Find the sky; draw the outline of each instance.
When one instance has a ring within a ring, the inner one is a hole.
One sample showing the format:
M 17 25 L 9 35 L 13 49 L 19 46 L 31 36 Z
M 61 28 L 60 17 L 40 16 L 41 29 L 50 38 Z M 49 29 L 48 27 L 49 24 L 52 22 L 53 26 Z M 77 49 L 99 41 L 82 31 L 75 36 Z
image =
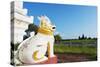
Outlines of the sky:
M 55 4 L 41 3 L 25 2 L 24 3 L 23 8 L 29 9 L 28 10 L 28 14 L 26 15 L 30 16 L 34 16 L 34 20 L 33 23 L 37 25 L 39 25 L 39 21 L 37 17 L 43 15 L 45 15 L 49 17 L 52 22 L 56 27 L 55 35 L 56 34 L 60 34 L 63 39 L 74 39 L 79 37 L 77 36 L 82 36 L 82 34 L 83 34 L 88 37 L 93 37 L 91 38 L 97 37 L 97 7 L 95 6 L 91 6 L 77 5 L 59 4 Z

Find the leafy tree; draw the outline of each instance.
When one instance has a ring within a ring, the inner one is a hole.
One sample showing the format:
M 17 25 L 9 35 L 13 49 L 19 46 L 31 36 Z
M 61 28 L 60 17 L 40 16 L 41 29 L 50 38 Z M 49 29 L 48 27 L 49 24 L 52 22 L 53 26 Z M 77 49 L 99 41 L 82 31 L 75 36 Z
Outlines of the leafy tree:
M 36 36 L 38 30 L 38 26 L 34 24 L 29 24 L 28 27 L 29 28 L 25 30 L 26 34 L 26 35 L 23 36 L 23 40 L 28 39 L 26 38 L 30 37 L 30 33 L 34 31 Z
M 30 32 L 34 31 L 35 33 L 36 34 L 37 34 L 38 28 L 38 26 L 34 24 L 29 24 L 28 29 L 25 31 L 30 31 Z
M 88 37 L 88 39 L 93 39 L 90 37 Z
M 81 38 L 79 35 L 78 39 L 80 40 Z
M 87 36 L 83 36 L 85 35 L 83 33 L 81 37 L 79 35 L 78 39 L 80 40 L 81 39 L 87 39 Z
M 84 34 L 82 34 L 82 38 L 80 39 L 84 39 L 85 38 Z
M 62 39 L 62 37 L 58 34 L 54 36 L 56 41 L 58 41 Z

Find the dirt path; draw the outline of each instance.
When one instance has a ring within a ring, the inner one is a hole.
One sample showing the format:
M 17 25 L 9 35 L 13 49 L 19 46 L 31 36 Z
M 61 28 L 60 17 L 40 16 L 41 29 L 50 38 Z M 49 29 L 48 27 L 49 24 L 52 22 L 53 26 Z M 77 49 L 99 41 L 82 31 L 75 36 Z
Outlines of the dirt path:
M 90 61 L 90 58 L 89 60 L 88 55 L 82 54 L 56 54 L 56 55 L 58 58 L 58 63 L 73 62 L 77 62 L 86 61 Z

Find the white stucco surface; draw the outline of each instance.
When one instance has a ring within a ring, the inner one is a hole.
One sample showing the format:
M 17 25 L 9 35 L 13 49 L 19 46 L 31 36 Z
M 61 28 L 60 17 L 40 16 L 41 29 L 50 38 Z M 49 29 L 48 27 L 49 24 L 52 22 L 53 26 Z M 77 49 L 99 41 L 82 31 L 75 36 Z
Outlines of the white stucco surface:
M 23 2 L 21 1 L 14 1 L 12 4 L 13 7 L 11 7 L 11 18 L 12 22 L 11 23 L 11 36 L 12 36 L 11 40 L 14 44 L 19 43 L 23 41 L 23 37 L 25 34 L 25 30 L 28 29 L 28 25 L 32 23 L 33 23 L 33 16 L 27 16 L 28 9 L 27 11 L 27 9 L 23 9 Z

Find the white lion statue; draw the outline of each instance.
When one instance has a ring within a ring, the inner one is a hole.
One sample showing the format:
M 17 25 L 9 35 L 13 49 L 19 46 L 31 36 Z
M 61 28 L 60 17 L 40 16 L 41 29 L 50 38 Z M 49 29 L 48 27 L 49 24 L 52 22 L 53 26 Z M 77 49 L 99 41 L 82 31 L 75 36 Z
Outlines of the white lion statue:
M 48 58 L 53 57 L 55 57 L 54 52 L 53 46 L 54 44 L 54 39 L 55 41 L 54 36 L 53 34 L 55 30 L 55 25 L 52 24 L 50 20 L 47 16 L 41 16 L 37 18 L 40 20 L 40 23 L 37 35 L 34 36 L 34 35 L 30 37 L 25 40 L 19 45 L 18 50 L 16 54 L 17 55 L 17 59 L 22 63 L 27 64 L 31 64 L 40 63 L 44 61 L 48 60 Z M 46 51 L 48 55 L 47 57 L 46 55 Z

